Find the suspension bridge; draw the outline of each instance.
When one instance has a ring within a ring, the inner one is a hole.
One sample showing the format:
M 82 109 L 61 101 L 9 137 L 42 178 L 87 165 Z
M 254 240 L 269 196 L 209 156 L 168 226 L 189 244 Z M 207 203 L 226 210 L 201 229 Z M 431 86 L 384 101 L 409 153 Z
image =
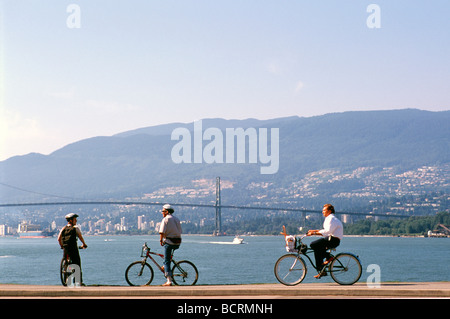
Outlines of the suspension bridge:
M 216 198 L 214 204 L 186 203 L 169 203 L 173 206 L 178 207 L 189 207 L 208 208 L 215 209 L 215 229 L 214 234 L 218 235 L 222 233 L 222 209 L 245 210 L 268 211 L 293 212 L 297 212 L 302 214 L 301 218 L 304 222 L 307 214 L 322 214 L 322 210 L 286 207 L 252 206 L 228 205 L 222 205 L 221 202 L 220 177 L 216 177 Z M 86 205 L 108 205 L 137 206 L 161 206 L 165 204 L 165 202 L 128 201 L 112 200 L 74 200 L 72 201 L 38 202 L 20 203 L 0 203 L 0 208 L 17 207 L 46 206 Z M 408 218 L 411 216 L 404 214 L 378 213 L 352 212 L 344 211 L 336 211 L 336 215 L 383 217 Z

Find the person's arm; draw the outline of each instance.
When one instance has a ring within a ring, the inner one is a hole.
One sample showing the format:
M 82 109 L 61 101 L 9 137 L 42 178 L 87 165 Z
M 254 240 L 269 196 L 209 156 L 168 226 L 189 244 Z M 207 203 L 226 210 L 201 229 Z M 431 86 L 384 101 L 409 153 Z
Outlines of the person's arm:
M 320 230 L 308 230 L 307 236 L 318 235 L 322 235 L 320 232 Z
M 88 247 L 85 242 L 83 237 L 80 232 L 79 238 L 83 245 L 82 244 L 82 248 L 87 248 Z
M 63 227 L 60 232 L 57 239 L 59 244 L 61 248 L 62 249 L 63 249 L 62 236 L 62 231 L 63 231 L 65 227 Z
M 164 245 L 164 241 L 166 229 L 167 219 L 165 218 L 164 217 L 161 223 L 159 231 L 160 237 L 160 245 L 162 246 Z
M 80 229 L 79 227 L 76 227 L 77 235 L 80 240 L 81 241 L 83 245 L 81 246 L 83 249 L 88 247 L 85 242 Z
M 323 224 L 323 228 L 321 230 L 317 230 L 316 233 L 318 235 L 320 235 L 324 237 L 328 237 L 330 235 L 331 217 L 329 216 L 326 218 L 325 219 Z

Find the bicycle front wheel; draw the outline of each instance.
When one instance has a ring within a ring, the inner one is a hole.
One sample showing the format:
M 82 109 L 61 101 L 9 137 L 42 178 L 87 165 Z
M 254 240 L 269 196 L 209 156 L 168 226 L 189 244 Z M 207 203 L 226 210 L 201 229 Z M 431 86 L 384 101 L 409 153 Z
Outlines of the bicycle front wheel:
M 287 254 L 280 257 L 275 264 L 274 269 L 275 276 L 279 282 L 285 285 L 290 286 L 296 285 L 302 282 L 306 275 L 307 271 L 306 265 L 302 258 L 296 255 L 292 254 Z
M 177 285 L 195 285 L 198 279 L 198 271 L 196 267 L 192 262 L 186 260 L 182 260 L 184 261 L 175 262 L 172 269 L 173 277 L 173 282 Z
M 355 255 L 348 253 L 341 253 L 335 256 L 330 266 L 330 270 L 331 276 L 336 283 L 343 285 L 351 285 L 358 281 L 361 276 L 362 272 L 362 267 L 359 260 Z
M 60 276 L 61 282 L 63 286 L 67 286 L 67 279 L 68 277 L 67 268 L 69 264 L 66 258 L 64 257 L 63 257 L 60 264 Z
M 153 281 L 154 273 L 152 267 L 148 263 L 141 261 L 136 261 L 129 265 L 126 270 L 125 276 L 127 283 L 131 286 L 139 286 L 148 285 Z

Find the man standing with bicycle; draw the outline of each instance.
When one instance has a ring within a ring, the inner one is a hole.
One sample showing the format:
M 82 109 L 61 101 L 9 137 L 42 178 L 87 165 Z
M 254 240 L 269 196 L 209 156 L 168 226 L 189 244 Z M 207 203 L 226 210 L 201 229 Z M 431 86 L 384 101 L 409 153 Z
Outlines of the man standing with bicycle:
M 315 258 L 316 264 L 316 268 L 319 274 L 313 277 L 318 279 L 327 274 L 321 270 L 331 261 L 330 256 L 325 250 L 338 247 L 343 236 L 343 226 L 340 220 L 335 217 L 335 212 L 334 207 L 330 204 L 325 204 L 322 213 L 325 218 L 323 225 L 323 229 L 319 230 L 309 230 L 307 234 L 308 236 L 315 235 L 320 235 L 324 237 L 314 241 L 309 245 L 314 251 Z M 325 258 L 327 258 L 325 262 L 324 261 Z
M 60 232 L 57 239 L 61 247 L 64 251 L 64 257 L 68 256 L 72 264 L 78 265 L 80 272 L 80 284 L 82 284 L 81 261 L 77 244 L 77 238 L 79 238 L 82 243 L 81 249 L 88 248 L 85 242 L 80 229 L 77 225 L 77 221 L 78 215 L 73 213 L 69 213 L 65 217 L 68 223 Z
M 174 250 L 178 249 L 181 243 L 181 238 L 182 230 L 180 222 L 178 218 L 173 215 L 174 209 L 168 204 L 163 206 L 162 212 L 163 218 L 161 223 L 159 231 L 160 235 L 160 243 L 164 248 L 164 265 L 165 275 L 168 281 L 162 286 L 172 286 L 172 278 L 171 261 L 172 255 Z

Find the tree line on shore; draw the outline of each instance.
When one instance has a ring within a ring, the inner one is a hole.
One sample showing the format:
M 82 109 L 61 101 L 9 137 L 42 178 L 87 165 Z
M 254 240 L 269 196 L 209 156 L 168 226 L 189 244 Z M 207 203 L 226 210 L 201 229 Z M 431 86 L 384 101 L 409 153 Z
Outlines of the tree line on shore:
M 369 219 L 361 220 L 352 224 L 345 224 L 345 234 L 350 235 L 394 235 L 392 236 L 401 235 L 426 235 L 430 231 L 435 230 L 439 224 L 450 225 L 450 212 L 442 212 L 431 216 L 412 216 L 406 219 L 389 219 L 377 220 Z
M 439 224 L 450 225 L 450 212 L 441 212 L 434 215 L 424 216 L 412 216 L 406 219 L 392 218 L 381 219 L 377 220 L 373 218 L 363 219 L 358 220 L 353 223 L 348 223 L 344 224 L 344 235 L 374 235 L 397 236 L 409 235 L 416 236 L 427 235 L 428 231 L 432 231 L 436 229 Z M 228 221 L 222 224 L 222 233 L 226 235 L 279 235 L 284 225 L 289 234 L 297 234 L 306 233 L 308 229 L 317 229 L 322 227 L 323 218 L 317 217 L 301 221 L 296 215 L 288 216 L 268 216 L 253 218 L 245 218 L 232 221 Z M 215 230 L 215 225 L 211 224 L 200 226 L 195 223 L 185 221 L 182 225 L 184 234 L 213 234 Z M 142 234 L 158 234 L 155 230 L 143 232 L 133 228 L 116 234 L 127 234 L 131 235 Z
M 393 218 L 376 220 L 372 218 L 360 220 L 350 224 L 344 224 L 344 233 L 347 235 L 385 235 L 389 236 L 416 235 L 425 235 L 430 231 L 435 230 L 439 224 L 450 225 L 450 212 L 442 212 L 435 215 L 429 216 L 412 216 L 406 219 Z M 228 223 L 222 226 L 223 232 L 229 235 L 244 234 L 267 235 L 279 235 L 282 228 L 285 224 L 288 234 L 294 234 L 305 233 L 309 229 L 321 228 L 323 220 L 319 218 L 302 222 L 298 218 L 292 217 L 277 217 L 273 218 L 264 217 L 260 218 L 250 219 Z M 189 224 L 185 224 L 186 232 L 197 233 L 195 232 L 207 233 L 211 233 L 215 230 L 212 224 L 209 228 L 206 226 L 201 229 L 190 228 Z

